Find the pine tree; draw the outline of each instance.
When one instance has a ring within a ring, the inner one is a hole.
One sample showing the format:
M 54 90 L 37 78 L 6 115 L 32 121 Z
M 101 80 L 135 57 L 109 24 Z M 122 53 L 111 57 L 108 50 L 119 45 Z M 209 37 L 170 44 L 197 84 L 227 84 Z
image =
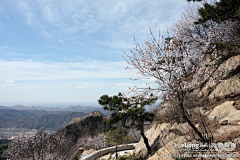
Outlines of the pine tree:
M 148 140 L 144 133 L 144 122 L 149 121 L 150 123 L 153 119 L 154 115 L 153 113 L 146 112 L 145 108 L 144 107 L 145 105 L 149 105 L 155 102 L 156 98 L 152 95 L 147 99 L 140 97 L 136 96 L 132 96 L 129 98 L 127 98 L 120 93 L 119 94 L 112 97 L 110 97 L 107 95 L 102 95 L 98 101 L 99 104 L 103 106 L 104 110 L 108 110 L 113 112 L 111 116 L 110 120 L 104 122 L 105 125 L 111 125 L 118 122 L 122 120 L 126 120 L 128 117 L 132 120 L 136 122 L 134 127 L 141 132 L 141 135 L 143 139 L 147 149 L 149 153 L 151 152 L 151 148 L 148 142 Z
M 197 22 L 194 23 L 198 24 L 201 23 L 205 23 L 209 20 L 211 20 L 215 22 L 220 23 L 226 20 L 236 21 L 237 19 L 239 22 L 240 14 L 240 1 L 238 0 L 221 0 L 220 2 L 216 2 L 215 5 L 212 5 L 208 3 L 205 3 L 203 7 L 198 10 L 201 17 L 202 18 L 199 18 Z
M 216 25 L 225 23 L 234 22 L 235 22 L 233 27 L 232 25 L 232 30 L 235 30 L 231 36 L 228 37 L 231 37 L 229 41 L 224 43 L 222 42 L 218 42 L 214 43 L 215 45 L 215 49 L 219 51 L 224 51 L 224 50 L 228 52 L 228 55 L 223 55 L 221 61 L 220 59 L 220 63 L 226 60 L 232 56 L 239 54 L 240 28 L 240 23 L 239 25 L 240 17 L 240 1 L 238 0 L 222 0 L 219 2 L 217 2 L 213 4 L 205 3 L 203 7 L 198 9 L 198 14 L 199 14 L 201 18 L 197 19 L 199 20 L 193 23 L 198 24 L 200 24 L 207 28 L 211 27 L 209 24 L 210 21 L 217 23 Z

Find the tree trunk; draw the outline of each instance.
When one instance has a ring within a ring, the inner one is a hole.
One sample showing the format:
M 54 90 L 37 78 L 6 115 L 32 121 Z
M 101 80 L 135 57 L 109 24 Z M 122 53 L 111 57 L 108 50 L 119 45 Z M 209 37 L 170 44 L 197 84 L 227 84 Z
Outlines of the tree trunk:
M 141 130 L 141 135 L 143 139 L 145 144 L 148 151 L 148 154 L 152 153 L 151 152 L 151 148 L 148 141 L 147 137 L 145 135 L 143 130 Z
M 127 125 L 125 125 L 127 118 L 126 116 L 122 121 L 122 126 L 125 127 Z
M 117 146 L 116 144 L 116 160 L 118 159 Z
M 180 109 L 181 109 L 183 117 L 191 127 L 197 135 L 198 135 L 202 142 L 207 142 L 207 140 L 205 139 L 201 133 L 197 128 L 187 116 L 185 112 L 185 110 L 183 104 L 183 92 L 182 94 L 182 98 L 181 100 L 180 96 L 178 92 L 177 96 L 180 103 L 179 106 L 180 104 Z

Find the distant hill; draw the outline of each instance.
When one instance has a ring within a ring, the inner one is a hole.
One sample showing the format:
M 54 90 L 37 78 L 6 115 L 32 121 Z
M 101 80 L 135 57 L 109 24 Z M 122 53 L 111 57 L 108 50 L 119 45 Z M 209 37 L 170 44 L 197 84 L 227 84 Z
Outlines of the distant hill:
M 104 132 L 104 130 L 103 121 L 107 120 L 111 117 L 109 116 L 104 116 L 101 112 L 97 111 L 93 111 L 85 116 L 86 117 L 80 117 L 76 118 L 69 122 L 66 126 L 59 130 L 56 134 L 62 133 L 66 133 L 64 134 L 73 140 L 72 141 L 76 143 L 78 139 L 86 135 L 88 135 L 93 136 L 98 134 Z M 115 127 L 129 126 L 133 126 L 135 122 L 133 121 L 129 118 L 127 118 L 113 125 Z
M 68 124 L 69 125 L 73 125 L 71 124 L 77 123 L 81 121 L 82 121 L 88 117 L 93 116 L 94 117 L 99 116 L 100 117 L 104 117 L 105 119 L 105 117 L 101 112 L 97 111 L 94 111 L 88 114 L 84 117 L 78 117 L 71 120 Z
M 91 113 L 92 111 L 96 111 L 96 110 L 101 112 L 102 113 L 106 116 L 110 114 L 110 112 L 108 111 L 103 110 L 103 108 L 102 107 L 86 106 L 71 106 L 63 108 L 57 107 L 51 107 L 33 106 L 15 105 L 13 106 L 0 106 L 0 109 L 7 109 L 22 110 L 35 111 L 45 111 L 45 113 L 50 112 L 54 112 L 54 113 L 58 112 L 58 114 L 61 114 L 61 111 L 64 115 L 67 111 L 67 113 L 74 112 L 80 112 Z M 43 113 L 42 115 L 44 115 Z
M 24 128 L 28 129 L 47 130 L 56 131 L 68 124 L 72 119 L 76 118 L 80 118 L 85 116 L 93 111 L 99 111 L 103 113 L 104 115 L 108 115 L 111 113 L 103 110 L 103 108 L 91 106 L 70 106 L 65 108 L 55 107 L 49 107 L 33 106 L 15 105 L 13 106 L 0 106 L 0 128 Z
M 88 113 L 78 112 L 71 112 L 71 113 L 64 115 L 50 114 L 52 115 L 44 115 L 40 117 L 36 118 L 27 118 L 23 120 L 25 121 L 20 121 L 20 122 L 16 124 L 17 128 L 24 128 L 28 127 L 29 129 L 46 130 L 51 130 L 56 131 L 60 128 L 65 126 L 67 124 L 73 119 L 77 117 L 82 117 L 86 115 Z
M 0 128 L 25 128 L 30 129 L 45 130 L 49 130 L 56 131 L 60 128 L 65 126 L 67 124 L 73 119 L 78 117 L 82 117 L 87 115 L 87 113 L 80 112 L 60 111 L 50 111 L 40 110 L 42 111 L 36 110 L 24 110 L 4 109 L 0 109 Z
M 92 135 L 90 136 L 96 135 L 103 132 L 104 130 L 102 123 L 103 122 L 105 118 L 103 114 L 101 112 L 97 111 L 93 111 L 93 112 L 81 118 L 77 118 L 73 119 L 70 123 L 58 131 L 56 134 L 65 133 L 66 136 L 69 137 L 76 143 L 78 138 L 82 137 L 86 135 Z
M 98 111 L 102 113 L 103 115 L 107 116 L 111 113 L 110 112 L 105 110 L 101 107 L 86 106 L 70 106 L 66 108 L 64 108 L 68 111 L 76 111 L 81 112 L 90 113 L 94 111 Z
M 2 115 L 2 114 L 14 117 L 24 118 L 29 117 L 35 117 L 51 114 L 55 114 L 62 115 L 66 114 L 71 113 L 71 111 L 61 110 L 63 111 L 55 110 L 57 111 L 41 110 L 22 110 L 12 109 L 6 108 L 8 109 L 0 109 L 0 115 Z

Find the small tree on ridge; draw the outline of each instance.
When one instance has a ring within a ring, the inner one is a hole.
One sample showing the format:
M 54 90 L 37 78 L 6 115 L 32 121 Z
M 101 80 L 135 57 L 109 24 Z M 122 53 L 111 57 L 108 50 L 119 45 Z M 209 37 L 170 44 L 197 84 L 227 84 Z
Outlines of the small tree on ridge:
M 110 120 L 105 121 L 105 125 L 111 125 L 118 122 L 122 120 L 126 120 L 126 118 L 129 118 L 135 122 L 135 128 L 140 131 L 142 137 L 149 153 L 151 152 L 151 148 L 148 142 L 148 140 L 144 133 L 144 122 L 149 121 L 150 123 L 153 119 L 154 115 L 153 113 L 146 112 L 144 107 L 145 105 L 149 105 L 155 102 L 157 98 L 152 95 L 148 97 L 143 97 L 139 94 L 134 95 L 128 98 L 120 93 L 119 94 L 112 97 L 110 97 L 107 95 L 102 95 L 98 101 L 99 104 L 103 106 L 104 110 L 108 110 L 113 112 L 111 116 Z

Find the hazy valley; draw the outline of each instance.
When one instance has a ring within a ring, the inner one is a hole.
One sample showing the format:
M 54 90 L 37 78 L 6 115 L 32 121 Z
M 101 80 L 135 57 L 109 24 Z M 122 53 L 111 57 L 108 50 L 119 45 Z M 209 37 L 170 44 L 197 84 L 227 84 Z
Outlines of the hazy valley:
M 106 115 L 110 114 L 99 107 L 87 106 L 70 106 L 65 108 L 55 107 L 28 106 L 18 105 L 14 106 L 0 106 L 0 138 L 4 139 L 27 134 L 33 134 L 40 130 L 44 130 L 53 133 L 57 131 L 61 128 L 65 126 L 73 119 L 79 117 L 84 117 L 89 113 L 93 111 L 98 110 Z

